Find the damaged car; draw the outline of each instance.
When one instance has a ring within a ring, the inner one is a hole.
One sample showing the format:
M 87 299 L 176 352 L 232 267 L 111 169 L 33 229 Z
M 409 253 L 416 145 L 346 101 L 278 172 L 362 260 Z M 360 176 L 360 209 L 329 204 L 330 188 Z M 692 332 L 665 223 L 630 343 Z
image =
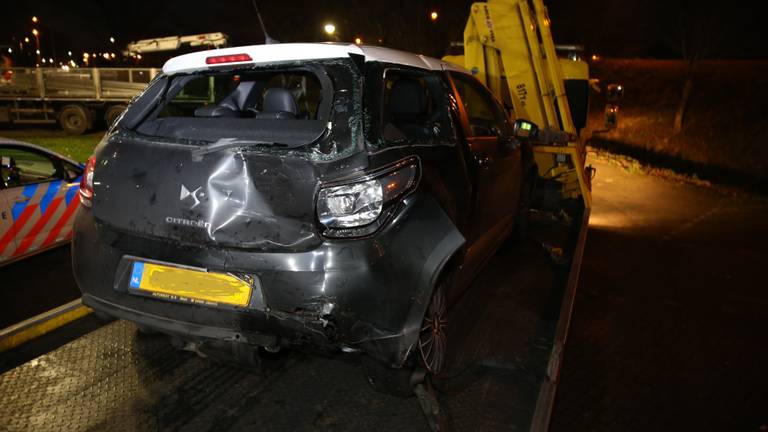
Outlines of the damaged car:
M 226 346 L 234 353 L 250 353 L 259 346 L 273 352 L 283 347 L 361 354 L 368 379 L 378 390 L 407 394 L 415 370 L 436 374 L 445 373 L 449 306 L 457 300 L 486 261 L 510 235 L 521 235 L 527 217 L 530 193 L 536 170 L 529 144 L 516 137 L 515 124 L 502 104 L 468 71 L 440 60 L 385 48 L 338 44 L 282 44 L 230 48 L 189 54 L 170 59 L 159 74 L 117 120 L 88 161 L 78 194 L 82 204 L 75 220 L 72 266 L 84 303 L 100 314 L 136 322 L 140 329 L 161 332 L 196 349 Z

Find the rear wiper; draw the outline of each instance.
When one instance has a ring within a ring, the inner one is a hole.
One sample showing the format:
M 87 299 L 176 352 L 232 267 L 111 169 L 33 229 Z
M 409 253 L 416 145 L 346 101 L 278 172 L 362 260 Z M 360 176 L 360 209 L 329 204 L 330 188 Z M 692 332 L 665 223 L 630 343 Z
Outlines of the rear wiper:
M 252 146 L 269 146 L 282 145 L 274 142 L 251 140 L 244 140 L 236 138 L 222 138 L 212 143 L 195 149 L 192 152 L 193 159 L 201 157 L 205 155 L 227 149 Z

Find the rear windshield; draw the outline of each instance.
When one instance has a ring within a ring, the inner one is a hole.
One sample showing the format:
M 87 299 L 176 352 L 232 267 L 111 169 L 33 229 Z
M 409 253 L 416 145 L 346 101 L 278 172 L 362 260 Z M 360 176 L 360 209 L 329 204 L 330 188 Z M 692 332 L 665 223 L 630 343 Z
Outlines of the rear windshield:
M 119 125 L 134 132 L 136 136 L 200 146 L 230 142 L 238 143 L 252 151 L 277 152 L 296 152 L 320 159 L 330 159 L 351 153 L 354 149 L 354 134 L 359 133 L 360 115 L 360 94 L 358 74 L 350 59 L 337 59 L 224 70 L 216 70 L 162 77 L 151 86 L 162 86 L 161 91 L 149 89 L 133 103 Z

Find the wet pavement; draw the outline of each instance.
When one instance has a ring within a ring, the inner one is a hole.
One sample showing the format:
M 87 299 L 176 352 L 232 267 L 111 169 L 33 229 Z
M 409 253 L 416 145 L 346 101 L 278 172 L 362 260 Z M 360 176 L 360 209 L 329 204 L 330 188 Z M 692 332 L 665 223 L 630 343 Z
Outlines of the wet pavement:
M 597 161 L 598 172 L 594 187 L 594 207 L 571 328 L 551 426 L 551 431 L 706 431 L 768 431 L 768 288 L 764 275 L 768 260 L 768 200 L 638 174 L 604 161 Z
M 594 205 L 575 308 L 551 425 L 552 431 L 681 430 L 735 430 L 755 431 L 768 430 L 768 293 L 762 274 L 768 260 L 768 200 L 631 172 L 591 154 L 598 171 L 594 186 Z M 210 365 L 188 352 L 169 356 L 167 343 L 137 334 L 130 324 L 118 321 L 4 375 L 46 373 L 36 389 L 49 398 L 66 401 L 66 386 L 82 388 L 80 404 L 63 403 L 51 413 L 67 419 L 86 418 L 91 428 L 109 427 L 213 430 L 225 424 L 229 429 L 348 430 L 425 430 L 425 423 L 414 403 L 372 394 L 353 363 L 292 353 L 282 359 L 272 373 L 258 378 L 232 366 Z M 529 385 L 541 372 L 527 369 L 511 352 L 508 363 L 494 363 L 496 372 L 459 395 L 443 395 L 447 407 L 459 413 L 452 423 L 455 430 L 507 430 L 498 420 L 529 402 L 493 394 L 494 382 Z M 470 350 L 487 351 L 508 341 L 509 350 L 527 341 L 515 337 L 515 330 L 527 322 L 524 316 L 511 317 L 490 306 L 512 295 L 517 304 L 536 303 L 536 294 L 515 289 L 509 278 L 521 276 L 515 268 L 498 265 L 499 258 L 513 263 L 517 255 L 507 250 L 500 253 L 477 281 L 484 287 L 500 286 L 499 290 L 475 297 L 463 306 L 487 314 L 499 325 L 491 332 L 466 327 L 463 332 L 479 341 L 462 349 L 457 358 L 471 357 Z M 42 255 L 13 265 L 13 275 L 24 275 L 23 284 L 7 285 L 5 280 L 21 281 L 3 269 L 3 315 L 16 309 L 17 293 L 34 292 L 37 299 L 53 299 L 50 290 L 72 294 L 68 258 Z M 100 335 L 106 343 L 83 362 L 71 361 L 73 370 L 55 379 L 54 371 L 66 372 L 51 360 L 70 358 Z M 13 426 L 0 422 L 0 430 L 50 425 L 45 409 L 39 406 Z M 484 398 L 484 410 L 461 411 L 463 404 Z M 113 386 L 113 392 L 88 393 L 96 381 Z M 120 406 L 108 416 L 86 406 Z M 17 397 L 8 386 L 2 394 L 3 405 Z M 324 370 L 332 370 L 340 381 L 328 383 Z M 242 399 L 227 398 L 225 390 L 249 396 Z M 157 378 L 174 384 L 168 388 L 159 388 Z M 278 377 L 280 384 L 263 391 Z M 61 345 L 51 339 L 50 350 Z M 86 365 L 101 365 L 91 372 Z M 292 402 L 295 397 L 303 398 L 302 404 Z M 64 256 L 67 247 L 56 251 Z

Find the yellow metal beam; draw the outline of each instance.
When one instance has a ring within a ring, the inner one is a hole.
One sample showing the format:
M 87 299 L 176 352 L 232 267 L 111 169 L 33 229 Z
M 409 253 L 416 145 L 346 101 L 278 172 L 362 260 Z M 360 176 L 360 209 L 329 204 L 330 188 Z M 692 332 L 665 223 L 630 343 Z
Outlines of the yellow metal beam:
M 90 308 L 82 305 L 80 298 L 74 301 L 4 329 L 0 330 L 0 352 L 4 352 L 45 334 L 60 327 L 84 316 L 92 312 Z

